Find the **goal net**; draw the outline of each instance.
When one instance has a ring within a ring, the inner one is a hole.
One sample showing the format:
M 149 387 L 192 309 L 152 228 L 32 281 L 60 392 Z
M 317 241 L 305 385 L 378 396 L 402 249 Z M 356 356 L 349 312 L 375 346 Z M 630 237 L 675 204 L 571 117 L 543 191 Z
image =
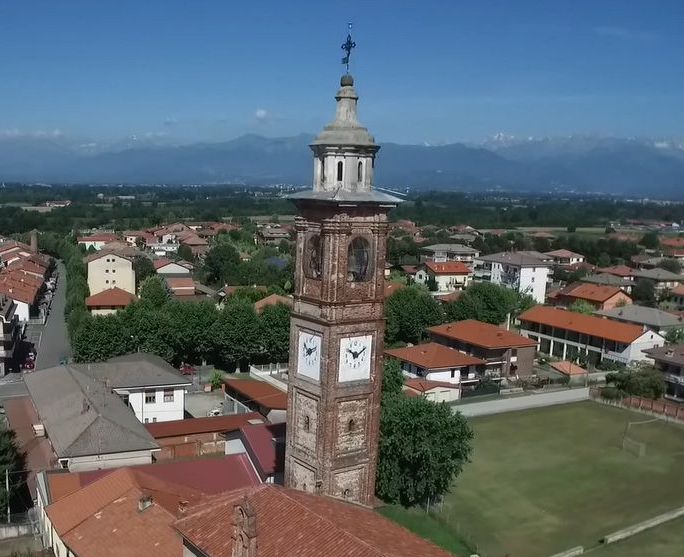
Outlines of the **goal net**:
M 654 418 L 645 420 L 627 422 L 622 439 L 622 449 L 638 457 L 642 457 L 646 456 L 647 448 L 647 443 L 644 439 L 648 437 L 647 432 L 648 428 L 639 427 L 649 424 L 660 421 L 660 418 Z

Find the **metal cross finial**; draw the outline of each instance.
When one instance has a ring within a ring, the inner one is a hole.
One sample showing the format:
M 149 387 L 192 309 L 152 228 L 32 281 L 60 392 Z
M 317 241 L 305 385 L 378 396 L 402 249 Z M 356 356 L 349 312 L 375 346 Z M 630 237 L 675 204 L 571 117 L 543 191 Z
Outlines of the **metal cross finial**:
M 342 64 L 345 64 L 347 73 L 349 73 L 349 68 L 350 56 L 352 49 L 356 47 L 356 43 L 352 39 L 351 34 L 352 26 L 351 21 L 348 25 L 348 34 L 346 40 L 346 42 L 342 44 L 341 48 L 347 53 L 342 59 Z

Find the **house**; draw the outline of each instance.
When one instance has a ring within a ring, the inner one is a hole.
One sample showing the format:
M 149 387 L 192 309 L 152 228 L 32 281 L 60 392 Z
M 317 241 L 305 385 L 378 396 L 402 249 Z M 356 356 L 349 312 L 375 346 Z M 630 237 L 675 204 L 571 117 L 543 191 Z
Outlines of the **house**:
M 97 294 L 103 291 L 116 287 L 131 294 L 136 294 L 135 283 L 135 272 L 133 268 L 133 258 L 103 250 L 86 258 L 89 291 L 91 295 Z
M 684 275 L 674 273 L 670 271 L 660 268 L 634 271 L 633 275 L 636 280 L 649 280 L 653 282 L 656 293 L 659 296 L 663 295 L 666 291 L 678 287 L 684 280 Z
M 599 273 L 604 273 L 612 275 L 618 277 L 626 279 L 633 279 L 634 269 L 625 265 L 619 265 L 603 268 L 598 268 L 597 271 Z
M 422 396 L 434 402 L 451 402 L 460 398 L 460 386 L 444 381 L 436 381 L 419 378 L 409 378 L 404 381 L 403 392 L 409 396 Z
M 577 302 L 585 302 L 598 310 L 609 310 L 618 307 L 632 304 L 632 299 L 626 293 L 616 286 L 598 285 L 586 283 L 574 283 L 558 292 L 555 298 L 556 304 L 567 307 Z
M 665 382 L 665 398 L 682 403 L 684 402 L 684 344 L 662 346 L 646 350 L 645 352 L 655 363 L 655 367 L 662 372 Z
M 144 230 L 131 230 L 123 232 L 124 241 L 129 245 L 133 247 L 140 245 L 147 245 L 152 244 L 156 242 L 155 236 L 151 232 Z
M 475 320 L 465 320 L 431 327 L 428 331 L 435 342 L 445 345 L 485 361 L 485 374 L 494 377 L 501 377 L 529 375 L 533 373 L 533 363 L 535 355 L 536 343 L 507 329 Z
M 645 329 L 648 329 L 664 335 L 671 329 L 684 326 L 684 317 L 654 308 L 633 304 L 611 309 L 596 311 L 595 315 L 601 316 L 611 320 L 640 325 Z
M 184 517 L 175 522 L 175 527 L 183 539 L 184 557 L 282 557 L 287 554 L 308 557 L 390 556 L 395 557 L 452 557 L 448 553 L 373 510 L 340 500 L 265 483 L 259 486 L 212 497 L 189 509 Z
M 20 338 L 21 329 L 19 325 L 19 318 L 16 312 L 17 307 L 15 302 L 11 299 L 1 294 L 0 296 L 0 377 L 4 376 L 15 368 L 15 349 Z
M 554 264 L 563 267 L 573 266 L 585 262 L 585 257 L 582 255 L 566 249 L 559 249 L 544 253 L 548 256 L 552 258 Z
M 17 278 L 17 276 L 9 273 L 2 273 L 0 276 L 0 296 L 8 299 L 12 301 L 14 305 L 14 312 L 20 322 L 27 323 L 31 318 L 40 314 L 39 301 L 39 296 L 42 289 L 42 281 L 40 287 L 33 282 L 24 278 Z
M 615 286 L 619 288 L 629 295 L 631 293 L 634 283 L 630 278 L 626 278 L 607 273 L 599 273 L 597 274 L 589 274 L 579 279 L 580 282 L 610 286 Z
M 587 370 L 569 361 L 558 361 L 556 362 L 550 362 L 549 367 L 562 374 L 569 377 L 584 376 L 588 374 Z
M 415 277 L 415 281 L 422 284 L 430 284 L 433 280 L 436 287 L 436 292 L 441 293 L 450 292 L 466 288 L 472 279 L 473 273 L 469 266 L 460 261 L 452 261 L 440 263 L 428 261 L 420 265 L 419 269 L 416 273 Z
M 87 250 L 91 249 L 100 250 L 107 244 L 118 240 L 118 235 L 111 233 L 100 233 L 87 236 L 77 237 L 77 242 L 79 246 L 83 246 Z
M 458 350 L 436 342 L 431 342 L 423 344 L 401 348 L 385 350 L 385 355 L 397 359 L 400 363 L 403 373 L 409 377 L 441 382 L 458 386 L 462 383 L 477 383 L 484 372 L 487 362 Z M 458 400 L 459 392 L 448 394 Z
M 546 297 L 546 289 L 553 260 L 547 256 L 536 252 L 503 252 L 491 255 L 481 256 L 476 264 L 476 275 L 481 278 L 531 296 L 539 303 L 543 303 Z
M 189 247 L 194 257 L 203 257 L 208 250 L 208 241 L 192 231 L 178 234 L 177 238 L 180 245 L 184 245 Z
M 43 544 L 58 557 L 100 557 L 104 555 L 163 557 L 183 554 L 182 540 L 172 525 L 204 498 L 257 486 L 259 482 L 247 458 L 241 455 L 227 457 L 196 460 L 75 473 L 53 470 L 38 474 L 37 516 Z
M 279 294 L 272 294 L 254 303 L 254 308 L 256 313 L 258 314 L 262 313 L 265 307 L 275 305 L 281 304 L 286 306 L 289 308 L 293 308 L 293 300 L 291 297 L 278 295 Z
M 158 275 L 165 277 L 191 277 L 193 268 L 192 264 L 182 260 L 178 261 L 174 261 L 164 258 L 153 259 L 153 266 Z
M 162 460 L 200 456 L 208 454 L 225 454 L 225 433 L 238 430 L 245 425 L 264 423 L 265 419 L 260 414 L 255 413 L 239 414 L 224 416 L 216 416 L 151 423 L 144 424 L 146 428 L 162 449 L 154 455 L 156 460 Z
M 88 310 L 92 315 L 107 315 L 115 313 L 120 309 L 125 308 L 136 300 L 135 296 L 129 292 L 117 287 L 113 287 L 86 298 L 85 302 Z
M 669 294 L 672 302 L 677 305 L 678 309 L 684 309 L 684 285 L 680 285 L 670 290 Z
M 191 302 L 212 299 L 217 295 L 216 291 L 192 279 L 192 277 L 165 277 L 165 282 L 167 287 L 173 296 L 178 300 Z
M 158 356 L 140 352 L 112 358 L 102 363 L 79 365 L 82 370 L 87 366 L 87 373 L 96 379 L 107 384 L 135 414 L 139 421 L 146 424 L 184 419 L 184 402 L 186 389 L 191 385 L 191 381 Z
M 241 414 L 251 412 L 258 412 L 272 423 L 284 422 L 286 417 L 287 401 L 287 393 L 263 381 L 251 379 L 224 379 L 224 414 Z
M 421 261 L 425 262 L 430 261 L 441 263 L 452 261 L 461 261 L 470 263 L 479 256 L 479 251 L 463 244 L 435 244 L 420 248 L 428 254 L 421 255 Z
M 268 224 L 259 228 L 257 231 L 255 240 L 257 244 L 266 245 L 278 245 L 283 240 L 290 240 L 290 233 L 288 229 L 277 225 Z
M 25 383 L 39 421 L 31 425 L 37 437 L 45 436 L 49 441 L 56 461 L 60 467 L 74 471 L 116 467 L 126 465 L 151 463 L 153 453 L 159 449 L 158 445 L 122 399 L 109 388 L 104 381 L 98 379 L 87 373 L 88 364 L 76 366 L 61 366 L 37 371 L 25 375 Z
M 574 361 L 583 356 L 594 365 L 604 360 L 626 364 L 649 359 L 644 350 L 663 345 L 665 341 L 663 337 L 638 325 L 618 322 L 611 322 L 598 316 L 586 315 L 561 309 L 542 306 L 537 306 L 519 315 L 521 334 L 537 343 L 540 352 L 567 360 Z
M 286 424 L 282 422 L 277 424 L 260 424 L 246 425 L 238 430 L 230 432 L 225 435 L 226 440 L 225 447 L 226 454 L 244 454 L 248 457 L 261 481 L 267 483 L 283 484 L 285 454 Z

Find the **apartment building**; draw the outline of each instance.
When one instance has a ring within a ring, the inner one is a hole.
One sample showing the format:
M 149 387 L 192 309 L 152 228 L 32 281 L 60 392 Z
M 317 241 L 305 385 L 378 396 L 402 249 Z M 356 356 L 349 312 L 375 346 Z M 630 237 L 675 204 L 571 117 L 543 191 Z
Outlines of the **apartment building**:
M 91 296 L 115 287 L 125 291 L 131 294 L 135 294 L 135 272 L 133 268 L 133 258 L 128 256 L 103 250 L 86 258 L 88 279 L 88 285 Z
M 531 296 L 539 303 L 544 303 L 546 296 L 546 289 L 554 259 L 538 252 L 520 251 L 518 252 L 503 252 L 479 257 L 476 263 L 475 277 L 492 282 Z

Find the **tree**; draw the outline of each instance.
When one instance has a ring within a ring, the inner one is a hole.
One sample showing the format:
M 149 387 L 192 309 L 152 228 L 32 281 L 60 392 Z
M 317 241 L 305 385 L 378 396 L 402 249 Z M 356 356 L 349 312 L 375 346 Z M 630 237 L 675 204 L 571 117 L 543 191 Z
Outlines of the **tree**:
M 218 318 L 209 331 L 209 336 L 213 339 L 215 356 L 219 362 L 226 363 L 232 368 L 238 366 L 242 369 L 259 350 L 259 340 L 258 336 L 260 332 L 259 323 L 252 304 L 239 299 L 235 299 L 228 302 L 220 312 Z
M 632 290 L 632 298 L 646 306 L 652 307 L 655 303 L 656 298 L 655 291 L 655 284 L 652 280 L 646 279 L 639 279 Z
M 259 327 L 259 337 L 261 345 L 262 358 L 267 362 L 284 362 L 288 360 L 289 353 L 290 331 L 290 319 L 291 311 L 288 305 L 282 304 L 265 306 L 258 317 Z
M 611 264 L 611 258 L 609 254 L 604 252 L 602 252 L 596 261 L 597 266 L 601 268 L 609 267 Z
M 430 275 L 426 281 L 426 285 L 429 291 L 434 292 L 438 290 L 438 285 L 436 280 L 435 277 Z
M 667 258 L 661 260 L 658 267 L 669 271 L 676 274 L 680 274 L 682 270 L 681 263 L 677 259 L 671 258 Z
M 131 351 L 133 345 L 131 341 L 130 333 L 118 314 L 102 316 L 88 316 L 72 334 L 72 349 L 75 362 L 97 362 L 106 360 L 113 357 L 125 354 Z
M 394 358 L 386 358 L 384 364 L 384 368 L 382 382 L 382 397 L 396 396 L 401 394 L 404 382 L 404 378 L 399 361 Z
M 146 278 L 140 285 L 139 292 L 139 296 L 142 303 L 148 306 L 158 308 L 162 306 L 170 299 L 170 295 L 165 283 L 161 277 L 156 275 Z
M 465 463 L 469 461 L 472 451 L 473 432 L 465 418 L 445 403 L 435 403 L 423 397 L 408 397 L 404 395 L 384 396 L 381 411 L 380 436 L 376 489 L 378 496 L 387 502 L 410 506 L 427 503 L 448 492 L 454 480 L 461 472 Z
M 133 269 L 135 274 L 135 278 L 136 290 L 142 282 L 147 278 L 156 274 L 154 266 L 151 260 L 147 257 L 143 255 L 140 255 L 133 258 Z
M 24 471 L 26 467 L 25 458 L 16 446 L 15 433 L 11 430 L 3 428 L 0 431 L 0 475 L 3 479 L 0 483 L 0 517 L 4 519 L 7 515 L 8 502 L 11 503 L 21 492 L 26 490 L 25 485 L 25 481 L 26 475 Z M 9 471 L 9 492 L 6 488 L 6 483 L 4 479 Z
M 606 383 L 613 385 L 621 396 L 637 396 L 652 399 L 657 399 L 661 398 L 665 390 L 665 385 L 663 375 L 659 370 L 647 365 L 643 365 L 633 369 L 628 369 L 606 375 Z
M 444 315 L 439 303 L 423 288 L 419 286 L 412 286 L 398 290 L 387 299 L 385 306 L 386 326 L 385 335 L 387 342 L 391 344 L 396 342 L 417 343 L 426 337 L 426 329 L 443 321 Z
M 447 305 L 446 311 L 447 319 L 454 321 L 473 319 L 497 325 L 504 323 L 509 315 L 512 321 L 518 315 L 536 304 L 535 300 L 530 296 L 502 286 L 487 282 L 473 284 L 467 288 L 457 300 Z
M 194 256 L 189 245 L 181 244 L 177 250 L 177 255 L 179 258 L 188 262 L 194 262 Z
M 659 238 L 657 232 L 647 232 L 641 239 L 639 243 L 647 249 L 655 249 L 659 247 Z
M 668 331 L 666 335 L 666 341 L 671 344 L 679 344 L 684 343 L 684 327 L 678 327 Z
M 208 332 L 220 315 L 214 303 L 206 301 L 190 303 L 172 300 L 165 305 L 164 310 L 176 327 L 176 343 L 174 347 L 174 360 L 178 362 L 195 363 L 200 363 L 207 360 L 211 357 L 213 348 L 213 340 L 209 337 Z
M 204 271 L 208 282 L 212 284 L 240 284 L 239 279 L 240 256 L 237 250 L 231 245 L 227 243 L 218 243 L 209 250 L 204 261 Z
M 596 308 L 590 303 L 584 300 L 577 300 L 571 304 L 568 308 L 571 311 L 582 314 L 589 315 L 593 314 Z

